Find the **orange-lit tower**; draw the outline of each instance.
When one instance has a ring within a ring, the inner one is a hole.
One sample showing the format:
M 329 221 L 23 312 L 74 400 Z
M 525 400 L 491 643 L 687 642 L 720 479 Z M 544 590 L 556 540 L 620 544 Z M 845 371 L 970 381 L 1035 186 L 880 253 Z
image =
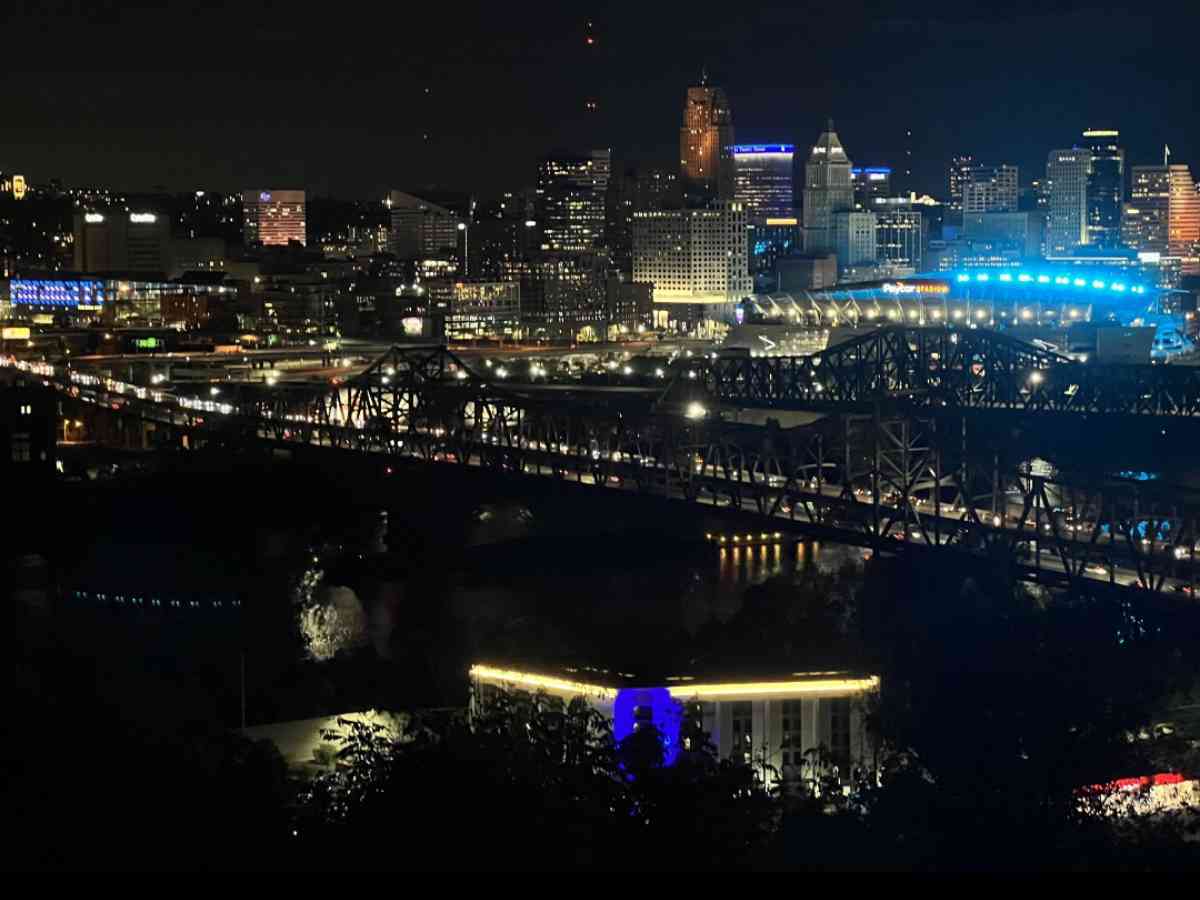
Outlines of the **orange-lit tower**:
M 734 138 L 731 110 L 723 89 L 708 85 L 706 74 L 702 73 L 700 85 L 688 87 L 683 114 L 683 122 L 680 132 L 680 172 L 686 205 L 692 207 L 703 206 L 714 201 L 727 202 L 734 200 L 735 176 L 732 149 Z

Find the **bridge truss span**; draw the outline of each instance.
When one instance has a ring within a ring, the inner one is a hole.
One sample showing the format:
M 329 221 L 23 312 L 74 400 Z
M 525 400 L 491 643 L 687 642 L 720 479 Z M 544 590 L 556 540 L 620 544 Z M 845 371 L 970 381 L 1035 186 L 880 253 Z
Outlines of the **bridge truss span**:
M 882 400 L 895 401 L 920 410 L 1005 410 L 1029 413 L 1182 417 L 1200 417 L 1200 367 L 1151 365 L 1086 365 L 994 331 L 969 328 L 880 327 L 807 357 L 725 357 L 693 366 L 705 391 L 722 403 L 744 407 L 865 412 Z
M 741 514 L 762 528 L 781 528 L 891 552 L 944 548 L 1010 562 L 1021 578 L 1054 586 L 1099 581 L 1192 594 L 1195 579 L 1200 497 L 1152 482 L 1058 474 L 1012 455 L 977 433 L 971 417 L 949 415 L 949 407 L 859 412 L 850 399 L 921 382 L 944 390 L 954 379 L 926 368 L 934 353 L 949 373 L 971 368 L 985 349 L 989 374 L 1084 369 L 1003 341 L 974 343 L 943 334 L 890 333 L 824 354 L 820 362 L 719 360 L 707 367 L 704 379 L 682 379 L 676 384 L 722 396 L 734 390 L 770 397 L 798 390 L 800 372 L 819 371 L 846 407 L 803 427 L 753 426 L 723 420 L 713 413 L 689 418 L 671 388 L 661 396 L 536 392 L 493 382 L 444 348 L 393 348 L 362 373 L 338 382 L 299 385 L 227 385 L 218 401 L 179 397 L 98 378 L 82 379 L 44 364 L 23 365 L 25 371 L 60 393 L 75 415 L 132 418 L 169 445 L 310 447 L 558 480 L 689 503 L 718 512 Z

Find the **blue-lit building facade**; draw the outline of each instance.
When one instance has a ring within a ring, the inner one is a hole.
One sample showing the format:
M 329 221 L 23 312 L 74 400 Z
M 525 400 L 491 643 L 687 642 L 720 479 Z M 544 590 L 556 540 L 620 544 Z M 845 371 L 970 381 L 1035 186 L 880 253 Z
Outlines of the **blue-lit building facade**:
M 765 145 L 734 145 L 730 149 L 735 165 L 735 201 L 744 204 L 751 222 L 795 217 L 794 180 L 794 144 L 769 144 Z
M 167 307 L 180 298 L 204 296 L 210 300 L 236 297 L 236 288 L 216 280 L 203 282 L 175 281 L 146 281 L 127 278 L 58 275 L 42 277 L 21 277 L 9 279 L 9 292 L 12 318 L 36 323 L 81 326 L 93 324 L 120 325 L 164 325 Z
M 746 208 L 748 227 L 749 271 L 757 279 L 770 279 L 779 257 L 787 255 L 796 248 L 798 235 L 798 220 L 796 215 L 794 185 L 794 144 L 760 144 L 756 145 L 733 145 L 730 150 L 735 172 L 735 199 Z

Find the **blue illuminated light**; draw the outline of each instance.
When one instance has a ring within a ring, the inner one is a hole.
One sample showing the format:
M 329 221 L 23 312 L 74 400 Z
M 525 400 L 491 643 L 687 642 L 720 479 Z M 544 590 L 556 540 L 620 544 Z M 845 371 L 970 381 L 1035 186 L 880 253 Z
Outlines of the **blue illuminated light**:
M 1111 290 L 1118 292 L 1124 292 L 1126 288 L 1124 284 L 1118 282 L 1111 285 Z
M 980 273 L 976 275 L 976 280 L 980 282 L 985 282 L 989 281 L 989 275 Z
M 1085 279 L 1081 278 L 1075 278 L 1073 281 L 1074 286 L 1081 287 L 1086 285 Z
M 1037 278 L 1037 282 L 1040 284 L 1046 284 L 1050 282 L 1050 276 L 1046 275 L 1039 275 Z
M 957 281 L 961 283 L 962 282 L 966 282 L 970 281 L 970 276 L 965 274 L 959 274 L 957 277 Z
M 1091 286 L 1096 289 L 1103 289 L 1106 285 L 1104 281 L 1100 280 L 1092 280 Z
M 1032 281 L 1032 276 L 1025 273 L 1023 273 L 1018 276 L 1018 282 L 1028 282 Z
M 683 709 L 679 701 L 672 698 L 668 688 L 625 688 L 618 691 L 613 707 L 613 736 L 618 744 L 635 732 L 639 721 L 638 710 L 644 711 L 640 721 L 652 724 L 661 737 L 664 753 L 664 764 L 669 765 L 674 764 L 679 752 L 679 735 Z
M 791 144 L 779 144 L 777 145 L 732 145 L 731 152 L 736 155 L 741 154 L 772 153 L 794 153 L 795 146 Z
M 999 280 L 1002 282 L 1011 282 L 1012 278 L 1011 274 L 1004 273 L 999 276 Z
M 105 299 L 104 282 L 93 280 L 14 279 L 9 283 L 14 302 L 31 305 L 74 307 L 82 304 L 101 305 Z

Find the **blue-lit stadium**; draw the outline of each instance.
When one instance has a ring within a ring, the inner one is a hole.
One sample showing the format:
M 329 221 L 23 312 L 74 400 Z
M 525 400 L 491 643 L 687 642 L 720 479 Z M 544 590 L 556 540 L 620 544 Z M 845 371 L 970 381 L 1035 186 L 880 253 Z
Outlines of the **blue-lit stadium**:
M 1136 273 L 1074 268 L 1029 267 L 926 274 L 890 280 L 855 283 L 828 289 L 755 295 L 744 300 L 735 311 L 736 324 L 724 344 L 728 349 L 749 350 L 752 355 L 783 355 L 812 352 L 862 329 L 900 323 L 923 326 L 944 325 L 998 329 L 1081 360 L 1132 362 L 1162 360 L 1195 350 L 1193 328 L 1196 323 L 1189 292 L 1159 288 Z

